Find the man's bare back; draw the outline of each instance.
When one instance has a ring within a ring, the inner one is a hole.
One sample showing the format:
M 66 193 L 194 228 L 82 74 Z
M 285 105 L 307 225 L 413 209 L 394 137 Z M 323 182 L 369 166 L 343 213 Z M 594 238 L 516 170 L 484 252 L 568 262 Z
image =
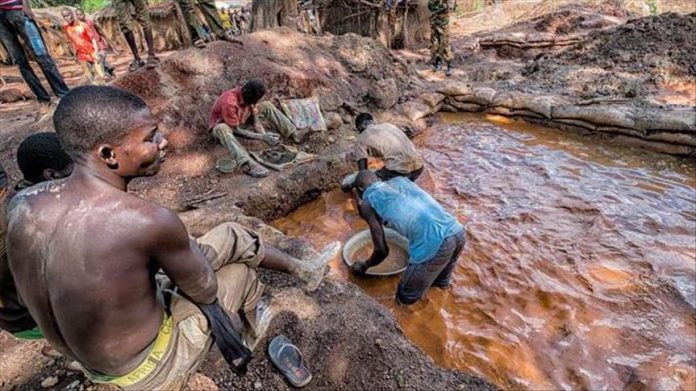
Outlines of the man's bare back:
M 163 208 L 100 182 L 87 182 L 80 177 L 43 184 L 17 196 L 10 208 L 10 230 L 13 234 L 10 241 L 17 241 L 13 247 L 21 251 L 11 255 L 13 272 L 18 276 L 18 290 L 25 301 L 43 310 L 33 315 L 48 340 L 59 342 L 65 352 L 93 370 L 114 375 L 128 372 L 138 365 L 147 349 L 142 350 L 154 340 L 162 321 L 163 310 L 156 300 L 154 274 L 160 268 L 146 256 L 148 247 L 162 228 L 159 216 L 172 213 Z M 33 238 L 33 243 L 23 243 L 27 238 Z M 34 219 L 38 212 L 42 219 Z M 38 276 L 35 280 L 24 276 Z

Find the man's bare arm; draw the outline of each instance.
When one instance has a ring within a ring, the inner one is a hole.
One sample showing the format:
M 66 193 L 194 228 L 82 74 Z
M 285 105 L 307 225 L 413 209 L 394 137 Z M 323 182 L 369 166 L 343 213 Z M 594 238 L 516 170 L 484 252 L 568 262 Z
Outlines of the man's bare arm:
M 389 254 L 389 248 L 386 242 L 383 226 L 369 202 L 358 199 L 358 205 L 359 213 L 368 224 L 373 242 L 373 247 L 374 249 L 369 259 L 364 262 L 357 262 L 352 265 L 351 270 L 357 274 L 364 274 L 368 268 L 378 265 L 386 259 Z
M 257 140 L 261 140 L 265 142 L 270 145 L 276 145 L 279 141 L 279 136 L 275 134 L 271 133 L 259 133 L 243 129 L 238 126 L 234 128 L 233 133 L 238 136 L 240 136 L 251 139 Z
M 215 301 L 217 293 L 217 279 L 211 266 L 198 247 L 189 237 L 186 228 L 178 217 L 172 212 L 162 207 L 156 214 L 154 223 L 151 253 L 154 259 L 177 287 L 195 303 L 209 304 Z

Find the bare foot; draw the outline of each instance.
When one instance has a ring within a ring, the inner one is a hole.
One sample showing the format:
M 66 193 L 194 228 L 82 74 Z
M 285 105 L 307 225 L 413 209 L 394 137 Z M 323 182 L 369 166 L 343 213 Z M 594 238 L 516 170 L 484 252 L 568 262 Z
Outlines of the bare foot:
M 325 247 L 318 257 L 303 265 L 303 269 L 300 273 L 300 278 L 306 282 L 306 290 L 310 292 L 315 291 L 319 286 L 324 276 L 328 263 L 337 256 L 340 249 L 340 242 L 334 241 Z

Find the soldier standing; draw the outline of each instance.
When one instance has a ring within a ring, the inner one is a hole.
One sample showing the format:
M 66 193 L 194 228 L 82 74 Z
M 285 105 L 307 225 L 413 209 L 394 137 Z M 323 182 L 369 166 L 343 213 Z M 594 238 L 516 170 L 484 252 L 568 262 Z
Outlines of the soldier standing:
M 450 13 L 453 9 L 455 5 L 455 0 L 429 0 L 428 7 L 431 13 L 431 57 L 435 71 L 440 71 L 443 65 L 443 61 L 447 63 L 446 75 L 451 76 L 453 71 L 451 61 L 452 63 L 453 56 L 449 40 L 449 27 Z

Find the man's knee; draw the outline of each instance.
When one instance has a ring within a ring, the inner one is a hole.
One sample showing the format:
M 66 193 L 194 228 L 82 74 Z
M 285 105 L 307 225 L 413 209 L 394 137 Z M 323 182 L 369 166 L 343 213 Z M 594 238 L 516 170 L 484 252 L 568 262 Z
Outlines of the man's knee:
M 271 112 L 275 110 L 275 106 L 269 101 L 264 101 L 257 103 L 257 105 L 256 106 L 260 114 L 263 114 Z
M 253 310 L 261 298 L 264 290 L 264 285 L 259 279 L 255 270 L 245 264 L 236 263 L 226 265 L 216 272 L 218 280 L 218 298 L 225 309 L 231 313 L 242 311 L 247 312 Z
M 149 15 L 145 13 L 142 13 L 135 16 L 137 21 L 144 30 L 151 30 L 151 20 Z

